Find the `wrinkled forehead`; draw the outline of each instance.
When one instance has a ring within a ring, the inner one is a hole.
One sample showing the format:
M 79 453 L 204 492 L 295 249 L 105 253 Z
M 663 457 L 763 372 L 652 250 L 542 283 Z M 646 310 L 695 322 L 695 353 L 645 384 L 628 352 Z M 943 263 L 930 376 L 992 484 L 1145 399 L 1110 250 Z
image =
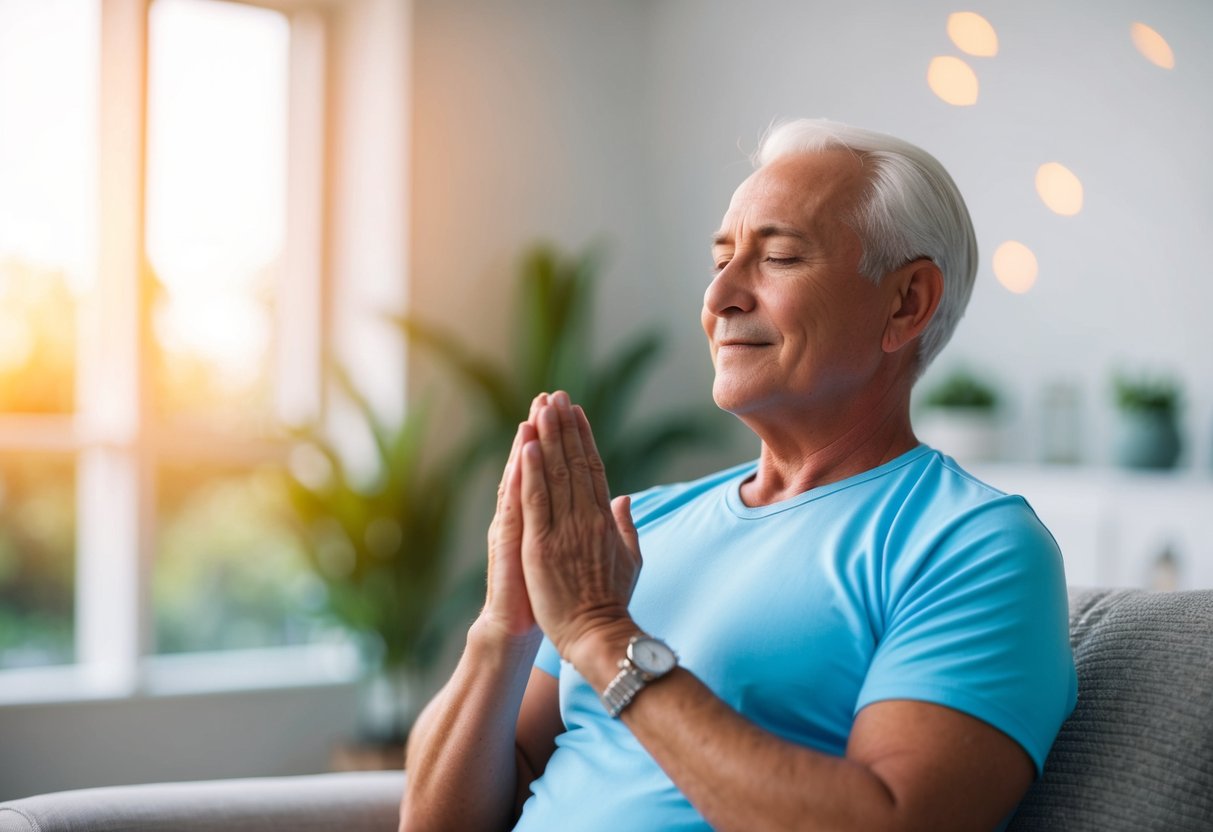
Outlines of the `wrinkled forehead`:
M 838 221 L 851 212 L 867 187 L 863 157 L 847 149 L 830 149 L 821 151 L 795 153 L 777 158 L 755 171 L 735 191 L 722 223 L 722 232 L 741 222 L 759 222 L 774 220 L 816 226 Z

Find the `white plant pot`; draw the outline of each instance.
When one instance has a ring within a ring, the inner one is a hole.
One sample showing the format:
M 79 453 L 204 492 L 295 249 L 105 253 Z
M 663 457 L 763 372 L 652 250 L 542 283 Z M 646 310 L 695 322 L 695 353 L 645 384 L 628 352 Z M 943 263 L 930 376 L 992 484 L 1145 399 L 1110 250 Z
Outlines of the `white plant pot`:
M 914 421 L 914 429 L 920 441 L 952 457 L 962 464 L 997 461 L 1002 458 L 1003 444 L 1003 428 L 997 416 L 987 410 L 955 408 L 932 408 L 922 412 Z

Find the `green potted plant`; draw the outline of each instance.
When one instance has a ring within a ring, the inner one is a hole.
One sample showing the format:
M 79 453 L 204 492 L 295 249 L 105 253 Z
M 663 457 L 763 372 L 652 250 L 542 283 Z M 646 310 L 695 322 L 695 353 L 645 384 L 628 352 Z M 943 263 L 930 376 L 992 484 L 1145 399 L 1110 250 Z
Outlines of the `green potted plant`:
M 435 460 L 427 449 L 427 407 L 414 405 L 398 425 L 384 424 L 342 371 L 335 376 L 370 435 L 375 449 L 375 470 L 371 477 L 357 477 L 343 456 L 316 425 L 295 432 L 297 444 L 283 479 L 289 507 L 288 519 L 312 568 L 326 589 L 325 608 L 333 620 L 353 634 L 365 666 L 361 742 L 401 745 L 420 704 L 417 685 L 436 664 L 447 633 L 483 599 L 483 575 L 478 569 L 462 576 L 454 574 L 450 547 L 453 525 L 471 465 L 466 446 Z
M 1178 381 L 1165 376 L 1132 375 L 1117 373 L 1113 378 L 1113 389 L 1117 410 L 1114 450 L 1115 459 L 1120 465 L 1131 468 L 1172 469 L 1178 460 L 1182 445 L 1178 419 L 1181 402 L 1181 390 Z
M 1002 442 L 1002 427 L 1000 419 L 1000 397 L 993 385 L 966 367 L 957 367 L 944 376 L 936 385 L 927 389 L 922 397 L 915 421 L 915 430 L 922 441 L 952 456 L 963 463 L 992 461 L 1000 458 Z
M 595 361 L 589 348 L 593 289 L 602 260 L 601 250 L 594 247 L 579 255 L 565 255 L 551 246 L 539 244 L 527 251 L 521 260 L 517 284 L 513 353 L 509 360 L 498 362 L 474 353 L 449 332 L 411 316 L 396 319 L 412 342 L 428 350 L 450 368 L 464 388 L 483 403 L 478 450 L 497 462 L 508 448 L 517 424 L 527 416 L 532 398 L 540 392 L 564 389 L 583 407 L 591 423 L 614 494 L 628 493 L 653 485 L 659 469 L 676 452 L 720 437 L 720 413 L 682 410 L 637 421 L 632 412 L 642 385 L 656 365 L 663 349 L 662 338 L 654 329 L 635 334 L 602 362 Z

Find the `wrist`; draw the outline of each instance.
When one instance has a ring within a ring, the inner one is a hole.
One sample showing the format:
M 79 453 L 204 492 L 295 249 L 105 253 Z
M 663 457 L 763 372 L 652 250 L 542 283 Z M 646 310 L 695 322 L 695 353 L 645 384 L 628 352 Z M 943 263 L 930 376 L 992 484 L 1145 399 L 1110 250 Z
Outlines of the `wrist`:
M 482 613 L 472 623 L 467 633 L 466 648 L 470 651 L 532 662 L 544 635 L 536 626 L 526 633 L 512 633 L 502 628 Z
M 585 630 L 568 648 L 568 653 L 562 653 L 594 689 L 601 693 L 618 672 L 620 659 L 624 657 L 631 637 L 644 633 L 642 629 L 629 617 L 605 621 Z

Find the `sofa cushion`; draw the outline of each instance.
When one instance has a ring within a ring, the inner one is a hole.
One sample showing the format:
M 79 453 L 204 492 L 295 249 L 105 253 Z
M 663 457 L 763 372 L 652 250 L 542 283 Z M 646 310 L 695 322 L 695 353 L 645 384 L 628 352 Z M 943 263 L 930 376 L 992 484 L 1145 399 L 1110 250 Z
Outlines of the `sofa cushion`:
M 1016 832 L 1039 830 L 1134 830 L 1213 830 L 1213 591 L 1156 593 L 1134 590 L 1070 590 L 1071 639 L 1078 676 L 1077 708 L 1063 726 L 1047 759 L 1044 773 L 1027 794 L 1008 829 Z
M 0 805 L 0 832 L 234 832 L 331 832 L 395 832 L 399 823 L 399 802 L 403 793 L 403 772 L 376 772 L 139 785 L 68 791 L 17 800 Z

